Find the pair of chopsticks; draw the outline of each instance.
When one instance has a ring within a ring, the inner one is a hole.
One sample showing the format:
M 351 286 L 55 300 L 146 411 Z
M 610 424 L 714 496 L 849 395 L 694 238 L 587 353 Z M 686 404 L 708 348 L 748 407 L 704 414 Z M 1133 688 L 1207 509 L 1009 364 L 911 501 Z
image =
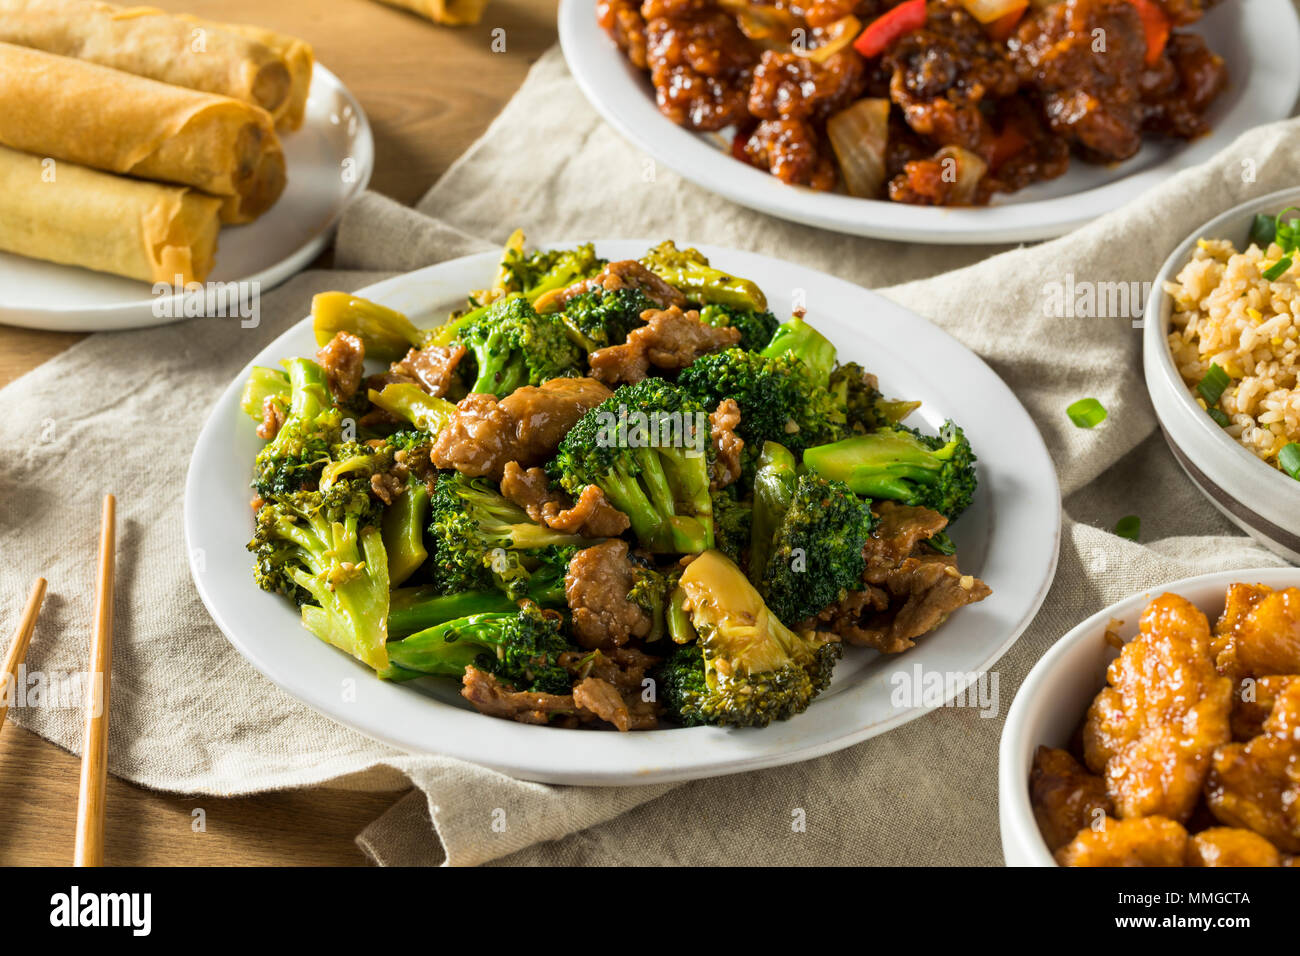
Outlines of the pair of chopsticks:
M 107 494 L 103 505 L 90 659 L 90 682 L 86 704 L 85 731 L 81 768 L 74 859 L 75 866 L 97 867 L 102 865 L 104 801 L 107 778 L 109 707 L 115 567 L 115 497 Z M 34 584 L 5 660 L 3 680 L 16 686 L 19 669 L 25 658 L 47 587 L 45 578 L 38 578 Z M 7 714 L 7 703 L 0 706 L 0 730 Z

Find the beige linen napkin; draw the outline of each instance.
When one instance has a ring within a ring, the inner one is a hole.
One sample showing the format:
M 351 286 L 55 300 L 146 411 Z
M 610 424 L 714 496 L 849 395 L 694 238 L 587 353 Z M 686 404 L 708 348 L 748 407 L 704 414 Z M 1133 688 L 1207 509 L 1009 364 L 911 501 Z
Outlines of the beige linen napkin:
M 376 277 L 361 271 L 304 274 L 263 299 L 259 328 L 213 318 L 161 329 L 91 337 L 0 392 L 0 438 L 11 451 L 0 466 L 0 542 L 10 563 L 0 584 L 0 613 L 12 617 L 32 576 L 45 572 L 55 596 L 38 629 L 28 667 L 57 673 L 82 667 L 98 497 L 116 490 L 123 522 L 111 769 L 123 777 L 163 789 L 220 794 L 330 782 L 340 786 L 392 788 L 408 777 L 418 788 L 360 836 L 364 849 L 382 863 L 839 863 L 998 864 L 996 762 L 1001 720 L 1025 671 L 1064 631 L 1111 601 L 1174 578 L 1218 569 L 1281 564 L 1225 523 L 1178 470 L 1156 431 L 1140 369 L 1140 333 L 1127 317 L 1064 320 L 1045 313 L 1049 282 L 1149 282 L 1169 249 L 1201 222 L 1236 203 L 1300 181 L 1300 123 L 1281 123 L 1247 134 L 1210 164 L 1174 177 L 1134 203 L 1065 238 L 957 269 L 1000 250 L 892 244 L 829 234 L 763 216 L 709 195 L 648 162 L 596 118 L 552 50 L 488 132 L 413 211 L 371 194 L 351 210 L 340 228 L 336 261 L 346 269 L 402 271 L 494 245 L 520 225 L 534 241 L 627 235 L 729 245 L 789 258 L 872 287 L 956 271 L 881 291 L 939 324 L 984 356 L 1015 390 L 1041 428 L 1059 470 L 1066 512 L 1058 577 L 1037 620 L 999 665 L 1001 704 L 997 719 L 983 719 L 972 709 L 945 708 L 872 741 L 801 765 L 682 785 L 639 788 L 564 788 L 518 782 L 462 761 L 398 754 L 314 714 L 259 677 L 212 626 L 190 582 L 180 524 L 183 479 L 190 449 L 209 405 L 249 356 L 306 312 L 311 293 L 330 287 L 357 288 Z M 78 747 L 77 714 L 53 708 L 12 709 L 10 717 L 68 748 Z M 1065 415 L 1066 404 L 1091 394 L 1111 411 L 1107 423 L 1089 432 L 1075 428 Z M 1126 513 L 1142 516 L 1142 544 L 1127 542 L 1108 531 Z

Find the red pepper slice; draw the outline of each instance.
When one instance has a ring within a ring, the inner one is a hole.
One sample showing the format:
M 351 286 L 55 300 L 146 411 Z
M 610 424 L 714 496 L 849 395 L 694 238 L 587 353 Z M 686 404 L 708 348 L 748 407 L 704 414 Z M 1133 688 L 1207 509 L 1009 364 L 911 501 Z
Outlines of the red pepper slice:
M 870 58 L 880 55 L 901 36 L 921 28 L 926 20 L 926 0 L 907 0 L 876 19 L 866 27 L 854 42 L 853 46 L 862 56 Z
M 1155 0 L 1130 0 L 1137 10 L 1143 27 L 1146 44 L 1146 53 L 1144 61 L 1147 66 L 1154 65 L 1159 59 L 1167 43 L 1170 31 L 1170 22 L 1168 17 Z
M 986 25 L 986 30 L 991 39 L 997 42 L 1004 42 L 1012 35 L 1027 11 L 1028 5 L 1001 16 Z
M 1014 123 L 1008 122 L 992 141 L 988 158 L 990 167 L 995 170 L 1002 166 L 1005 162 L 1019 153 L 1029 145 L 1029 140 Z

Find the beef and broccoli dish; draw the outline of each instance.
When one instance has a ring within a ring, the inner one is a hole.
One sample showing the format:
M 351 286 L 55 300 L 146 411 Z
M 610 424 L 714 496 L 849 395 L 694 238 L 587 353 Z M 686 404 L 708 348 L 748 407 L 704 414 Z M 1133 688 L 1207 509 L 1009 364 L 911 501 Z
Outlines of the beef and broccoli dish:
M 924 205 L 973 205 L 1064 174 L 1072 157 L 1108 165 L 1135 156 L 1145 136 L 1190 140 L 1207 132 L 1206 111 L 1227 84 L 1226 64 L 1196 34 L 1177 29 L 1195 22 L 1215 0 L 778 0 L 771 4 L 745 0 L 597 0 L 596 18 L 631 64 L 649 74 L 660 111 L 673 122 L 694 131 L 730 131 L 733 156 L 788 183 L 825 191 L 842 187 L 853 196 Z
M 760 726 L 801 713 L 828 684 L 846 643 L 890 654 L 904 651 L 957 610 L 990 594 L 986 584 L 960 570 L 948 527 L 969 506 L 976 491 L 975 455 L 961 427 L 949 421 L 935 435 L 904 424 L 919 402 L 887 398 L 870 372 L 849 361 L 800 313 L 780 323 L 755 282 L 722 272 L 697 251 L 662 242 L 638 260 L 602 261 L 591 246 L 528 253 L 518 232 L 507 243 L 494 284 L 437 327 L 420 328 L 399 312 L 345 293 L 323 293 L 312 301 L 317 355 L 253 369 L 241 402 L 265 442 L 254 462 L 255 576 L 258 585 L 297 603 L 306 629 L 394 682 L 432 676 L 459 680 L 463 697 L 484 714 L 534 724 L 650 729 L 662 724 Z

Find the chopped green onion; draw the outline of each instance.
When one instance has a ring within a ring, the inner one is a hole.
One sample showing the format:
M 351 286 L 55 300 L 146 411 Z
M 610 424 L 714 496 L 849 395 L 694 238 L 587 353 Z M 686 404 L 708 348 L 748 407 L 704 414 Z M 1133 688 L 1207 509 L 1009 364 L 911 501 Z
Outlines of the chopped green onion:
M 1296 207 L 1288 207 L 1276 216 L 1275 240 L 1285 253 L 1295 250 L 1300 244 L 1300 223 L 1294 218 L 1290 220 L 1285 219 L 1288 212 L 1300 212 Z
M 1231 423 L 1230 418 L 1220 409 L 1216 407 L 1209 407 L 1207 411 L 1212 420 L 1222 428 L 1228 427 Z
M 1137 541 L 1140 533 L 1141 521 L 1139 516 L 1133 515 L 1122 517 L 1115 526 L 1115 534 L 1123 538 L 1133 541 Z
M 1231 384 L 1231 380 L 1227 373 L 1216 363 L 1212 363 L 1209 369 L 1197 387 L 1197 391 L 1209 407 L 1217 405 L 1225 389 Z
M 1269 281 L 1273 281 L 1281 277 L 1292 266 L 1292 257 L 1286 256 L 1263 271 L 1262 277 Z
M 1293 479 L 1300 480 L 1300 444 L 1292 442 L 1282 447 L 1278 455 L 1278 465 Z
M 1275 217 L 1260 213 L 1255 216 L 1249 233 L 1248 240 L 1263 249 L 1267 249 L 1270 244 L 1275 240 L 1277 221 Z
M 1092 428 L 1104 421 L 1107 417 L 1107 411 L 1096 398 L 1085 398 L 1072 403 L 1067 409 L 1067 414 L 1074 424 L 1081 428 Z

